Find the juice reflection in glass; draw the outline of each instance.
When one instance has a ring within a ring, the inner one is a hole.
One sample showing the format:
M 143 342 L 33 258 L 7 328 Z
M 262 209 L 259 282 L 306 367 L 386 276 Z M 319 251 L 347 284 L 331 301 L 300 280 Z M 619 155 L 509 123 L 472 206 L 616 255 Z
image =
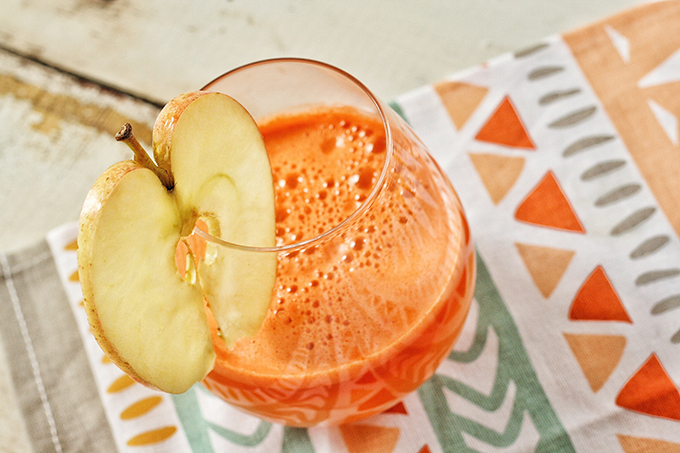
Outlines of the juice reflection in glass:
M 278 260 L 277 281 L 269 311 L 263 325 L 256 337 L 240 339 L 230 351 L 213 331 L 218 356 L 214 370 L 203 380 L 207 388 L 228 402 L 265 420 L 296 426 L 349 423 L 385 411 L 428 379 L 448 354 L 463 325 L 471 300 L 475 277 L 475 257 L 467 224 L 459 201 L 449 181 L 408 126 L 362 84 L 344 72 L 322 63 L 296 59 L 262 61 L 235 70 L 211 82 L 204 90 L 225 92 L 243 104 L 259 123 L 270 158 L 276 191 L 277 247 L 269 249 L 235 245 L 209 236 L 208 253 L 227 253 L 236 264 L 244 253 L 276 253 Z

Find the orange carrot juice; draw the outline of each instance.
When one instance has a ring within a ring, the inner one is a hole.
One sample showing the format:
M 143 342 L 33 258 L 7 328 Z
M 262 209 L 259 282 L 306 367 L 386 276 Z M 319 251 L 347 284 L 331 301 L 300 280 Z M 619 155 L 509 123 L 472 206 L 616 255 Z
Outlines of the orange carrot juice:
M 429 378 L 450 350 L 461 329 L 470 304 L 475 273 L 473 248 L 460 204 L 450 184 L 407 127 L 392 129 L 393 152 L 388 152 L 385 130 L 380 120 L 347 107 L 327 107 L 294 114 L 279 115 L 260 123 L 274 174 L 277 212 L 277 239 L 279 245 L 302 242 L 341 225 L 322 239 L 279 253 L 277 283 L 267 317 L 257 336 L 239 340 L 231 350 L 214 333 L 214 342 L 218 356 L 214 370 L 203 380 L 208 389 L 232 404 L 267 420 L 294 426 L 347 423 L 386 410 Z

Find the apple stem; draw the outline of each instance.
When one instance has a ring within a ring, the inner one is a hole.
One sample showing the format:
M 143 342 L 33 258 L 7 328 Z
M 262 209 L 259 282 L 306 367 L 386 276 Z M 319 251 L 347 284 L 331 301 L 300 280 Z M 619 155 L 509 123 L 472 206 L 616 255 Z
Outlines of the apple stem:
M 141 144 L 134 135 L 132 131 L 132 127 L 130 123 L 125 123 L 120 130 L 115 136 L 116 140 L 123 142 L 132 150 L 135 156 L 135 161 L 154 172 L 168 190 L 172 190 L 174 186 L 174 181 L 172 177 L 165 169 L 158 167 L 148 154 Z

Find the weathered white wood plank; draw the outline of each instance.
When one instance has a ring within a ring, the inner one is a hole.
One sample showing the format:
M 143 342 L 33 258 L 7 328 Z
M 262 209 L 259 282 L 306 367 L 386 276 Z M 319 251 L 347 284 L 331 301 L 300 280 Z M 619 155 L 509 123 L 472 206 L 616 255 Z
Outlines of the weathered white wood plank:
M 40 65 L 0 51 L 0 250 L 11 252 L 32 244 L 44 237 L 47 231 L 63 223 L 77 220 L 85 195 L 98 175 L 111 164 L 131 155 L 124 145 L 115 141 L 113 135 L 125 121 L 132 121 L 140 137 L 150 141 L 150 129 L 157 114 L 157 107 L 76 79 Z
M 319 59 L 337 65 L 358 77 L 385 100 L 503 53 L 524 48 L 547 36 L 609 16 L 641 0 L 565 0 L 554 2 L 539 0 L 416 1 L 356 0 L 329 1 L 291 0 L 204 0 L 197 2 L 178 0 L 1 0 L 0 5 L 0 46 L 13 49 L 82 75 L 142 96 L 164 102 L 181 92 L 197 88 L 227 70 L 251 61 L 278 56 L 297 56 Z

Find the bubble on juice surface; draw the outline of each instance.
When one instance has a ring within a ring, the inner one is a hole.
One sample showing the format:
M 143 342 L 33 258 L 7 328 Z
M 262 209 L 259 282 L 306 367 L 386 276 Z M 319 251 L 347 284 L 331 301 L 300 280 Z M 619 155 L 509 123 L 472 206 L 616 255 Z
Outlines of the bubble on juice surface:
M 277 235 L 278 245 L 289 244 L 315 237 L 341 223 L 366 200 L 378 179 L 384 162 L 384 154 L 374 152 L 376 148 L 384 147 L 384 141 L 380 145 L 380 138 L 385 134 L 375 130 L 377 123 L 369 127 L 359 126 L 357 122 L 345 119 L 341 116 L 328 116 L 320 123 L 314 118 L 315 124 L 286 124 L 287 137 L 298 136 L 298 141 L 294 138 L 289 140 L 291 147 L 302 139 L 313 144 L 303 149 L 281 149 L 271 155 L 272 166 L 275 177 Z M 275 140 L 280 132 L 264 131 Z

